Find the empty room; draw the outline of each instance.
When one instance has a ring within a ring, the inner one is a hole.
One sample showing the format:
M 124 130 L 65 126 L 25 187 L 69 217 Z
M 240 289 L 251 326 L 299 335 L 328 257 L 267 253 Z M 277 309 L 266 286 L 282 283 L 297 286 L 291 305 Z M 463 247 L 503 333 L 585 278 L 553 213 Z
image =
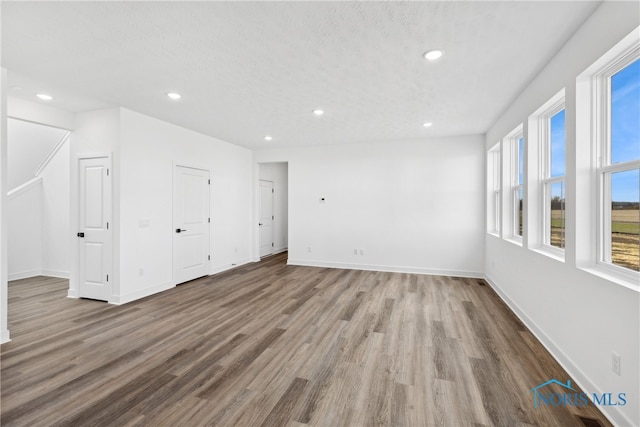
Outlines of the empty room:
M 1 1 L 0 137 L 0 424 L 10 426 L 640 426 L 640 4 L 636 1 L 260 1 L 30 2 Z

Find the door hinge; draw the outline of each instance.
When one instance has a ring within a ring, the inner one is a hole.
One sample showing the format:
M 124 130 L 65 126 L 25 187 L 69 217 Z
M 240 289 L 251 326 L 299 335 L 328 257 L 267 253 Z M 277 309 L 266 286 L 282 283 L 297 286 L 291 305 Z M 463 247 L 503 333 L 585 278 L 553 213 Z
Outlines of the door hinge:
M 106 172 L 106 173 L 108 177 L 110 172 L 108 168 L 107 167 Z
M 274 220 L 275 219 L 273 215 L 272 216 L 272 220 Z
M 208 218 L 208 223 L 212 222 L 211 221 L 211 218 Z
M 107 283 L 109 280 L 109 276 L 107 273 L 106 278 Z
M 212 259 L 211 258 L 210 254 L 209 256 L 208 254 L 208 260 Z
M 274 243 L 272 241 L 272 247 L 274 247 Z
M 108 231 L 109 227 L 109 222 L 107 222 L 106 224 L 106 228 Z
M 211 184 L 211 180 L 209 178 L 208 180 L 208 184 L 210 185 Z
M 276 192 L 274 191 L 276 190 L 272 189 L 272 193 Z

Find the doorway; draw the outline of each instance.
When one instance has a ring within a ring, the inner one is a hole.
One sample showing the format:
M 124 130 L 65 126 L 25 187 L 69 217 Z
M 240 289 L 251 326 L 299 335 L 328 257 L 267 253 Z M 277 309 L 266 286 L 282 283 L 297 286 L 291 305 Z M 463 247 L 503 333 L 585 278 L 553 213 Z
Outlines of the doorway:
M 288 166 L 287 162 L 258 163 L 258 173 L 257 192 L 255 201 L 257 225 L 257 240 L 255 248 L 260 257 L 263 257 L 288 251 L 288 197 L 289 191 Z
M 7 217 L 8 281 L 44 275 L 53 277 L 68 278 L 70 270 L 69 169 L 70 131 L 45 125 L 12 118 L 7 118 L 7 203 L 5 213 Z
M 274 186 L 272 181 L 260 180 L 260 198 L 259 213 L 260 211 L 259 226 L 260 257 L 268 256 L 273 254 L 275 244 L 273 238 L 273 225 L 274 217 L 273 210 Z
M 175 284 L 183 283 L 209 274 L 210 220 L 209 212 L 210 202 L 210 179 L 208 170 L 175 165 L 174 174 L 174 194 L 173 207 L 174 215 L 173 250 L 174 278 Z

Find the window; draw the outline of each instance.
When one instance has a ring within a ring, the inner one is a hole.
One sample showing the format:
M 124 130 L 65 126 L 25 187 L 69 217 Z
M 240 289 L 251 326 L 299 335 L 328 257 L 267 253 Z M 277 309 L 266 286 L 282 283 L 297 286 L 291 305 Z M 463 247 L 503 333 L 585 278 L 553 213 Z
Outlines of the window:
M 565 244 L 565 119 L 564 105 L 555 108 L 561 108 L 559 112 L 552 110 L 550 117 L 546 117 L 545 124 L 546 130 L 543 148 L 544 152 L 544 178 L 542 182 L 543 186 L 544 207 L 543 244 L 564 250 Z
M 576 77 L 575 121 L 575 219 L 575 237 L 574 245 L 576 266 L 610 281 L 640 292 L 640 120 L 640 44 L 637 27 L 584 71 Z
M 487 199 L 487 231 L 492 234 L 496 235 L 500 235 L 500 200 L 501 196 L 500 167 L 500 143 L 496 143 L 488 152 L 487 159 Z
M 565 236 L 566 155 L 565 140 L 565 89 L 562 89 L 530 116 L 528 120 L 528 160 L 529 168 L 527 176 L 528 181 L 527 232 L 528 247 L 560 260 L 564 260 Z
M 604 264 L 640 272 L 640 119 L 640 59 L 637 51 L 603 72 L 596 81 L 599 98 L 601 104 L 596 118 L 600 127 L 598 146 L 599 167 L 597 168 L 599 204 L 599 248 L 598 261 Z
M 504 237 L 517 243 L 522 243 L 523 231 L 524 173 L 524 141 L 523 126 L 521 125 L 506 137 L 503 144 L 504 150 L 503 156 L 505 161 L 504 170 L 509 171 L 506 183 L 508 190 L 507 198 L 505 204 L 508 208 L 505 228 L 506 232 Z
M 524 139 L 522 133 L 517 139 L 515 150 L 516 150 L 515 157 L 513 164 L 515 168 L 513 172 L 514 185 L 512 190 L 513 192 L 514 208 L 513 212 L 514 218 L 514 234 L 522 237 L 523 233 L 523 189 L 524 179 L 523 175 L 524 165 Z

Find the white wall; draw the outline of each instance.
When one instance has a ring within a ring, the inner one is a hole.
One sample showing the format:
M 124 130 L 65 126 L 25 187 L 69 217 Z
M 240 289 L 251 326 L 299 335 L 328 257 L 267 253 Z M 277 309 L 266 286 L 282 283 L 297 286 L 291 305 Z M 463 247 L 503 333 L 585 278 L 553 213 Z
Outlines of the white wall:
M 8 181 L 9 191 L 34 178 L 38 169 L 42 162 L 68 131 L 14 119 L 8 119 L 8 157 L 9 161 L 8 170 Z
M 13 280 L 40 275 L 42 271 L 42 265 L 43 255 L 42 251 L 43 229 L 42 224 L 43 212 L 42 208 L 43 202 L 42 181 L 38 180 L 32 185 L 12 195 L 7 199 L 8 231 L 8 279 Z
M 37 102 L 33 102 L 14 97 L 7 97 L 7 113 L 8 117 L 14 118 L 63 129 L 71 130 L 75 129 L 76 123 L 76 114 L 74 113 Z
M 120 189 L 120 216 L 121 238 L 120 244 L 121 286 L 117 302 L 124 302 L 173 286 L 172 267 L 173 263 L 172 242 L 174 232 L 172 204 L 173 174 L 174 165 L 190 166 L 209 170 L 211 179 L 211 257 L 210 272 L 214 273 L 251 260 L 252 180 L 251 151 L 132 111 L 121 109 L 121 168 L 119 172 L 122 185 Z
M 13 280 L 42 275 L 68 278 L 69 271 L 69 143 L 67 138 L 63 144 L 58 144 L 67 131 L 16 120 L 9 120 L 8 158 L 11 158 L 8 183 L 22 184 L 11 190 L 7 201 L 9 237 L 8 244 L 8 279 Z M 58 151 L 51 151 L 55 147 Z
M 10 340 L 10 335 L 7 322 L 8 318 L 8 258 L 7 249 L 8 245 L 7 208 L 7 110 L 7 70 L 4 68 L 0 68 L 0 344 Z
M 560 90 L 566 87 L 567 205 L 566 255 L 564 263 L 530 250 L 525 247 L 518 246 L 491 235 L 486 235 L 486 270 L 489 281 L 575 379 L 587 393 L 627 392 L 628 402 L 625 407 L 600 407 L 617 425 L 640 425 L 640 353 L 640 297 L 638 292 L 613 283 L 576 268 L 575 221 L 577 217 L 589 213 L 576 210 L 576 139 L 575 124 L 576 110 L 575 95 L 576 77 L 585 69 L 637 26 L 640 13 L 638 2 L 604 2 L 489 130 L 485 142 L 488 149 L 519 124 L 526 121 L 528 116 Z M 616 351 L 622 358 L 622 377 L 611 371 L 611 351 Z M 549 378 L 540 378 L 541 382 Z
M 70 228 L 70 144 L 68 138 L 39 175 L 42 177 L 42 274 L 47 276 L 68 278 L 70 269 L 70 239 L 73 234 Z
M 253 154 L 255 162 L 289 161 L 289 263 L 294 264 L 481 277 L 483 274 L 484 216 L 477 213 L 484 212 L 484 144 L 481 136 L 464 136 L 460 137 L 321 147 L 258 151 Z
M 274 188 L 274 204 L 273 208 L 274 220 L 273 225 L 274 253 L 278 253 L 287 250 L 288 246 L 288 167 L 287 163 L 277 162 L 279 163 L 263 163 L 259 165 L 259 179 L 273 182 Z

